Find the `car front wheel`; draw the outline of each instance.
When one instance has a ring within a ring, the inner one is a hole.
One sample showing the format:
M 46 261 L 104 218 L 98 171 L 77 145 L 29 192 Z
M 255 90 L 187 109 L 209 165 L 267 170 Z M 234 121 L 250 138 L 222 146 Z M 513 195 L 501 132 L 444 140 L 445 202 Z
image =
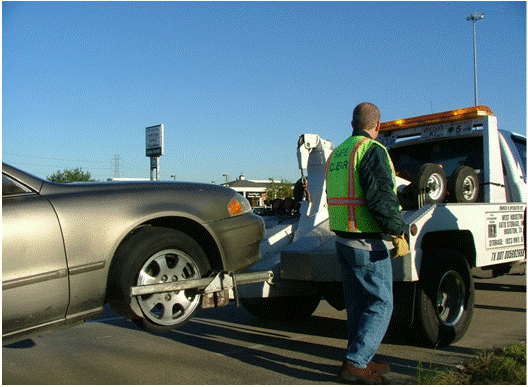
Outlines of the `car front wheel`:
M 200 302 L 200 294 L 194 289 L 148 294 L 135 297 L 130 297 L 130 287 L 202 278 L 207 274 L 210 268 L 207 257 L 198 243 L 186 234 L 176 230 L 160 227 L 144 227 L 134 234 L 119 248 L 111 268 L 109 280 L 110 302 L 113 309 L 120 314 L 129 318 L 141 328 L 148 331 L 158 333 L 172 330 L 186 323 L 195 314 Z

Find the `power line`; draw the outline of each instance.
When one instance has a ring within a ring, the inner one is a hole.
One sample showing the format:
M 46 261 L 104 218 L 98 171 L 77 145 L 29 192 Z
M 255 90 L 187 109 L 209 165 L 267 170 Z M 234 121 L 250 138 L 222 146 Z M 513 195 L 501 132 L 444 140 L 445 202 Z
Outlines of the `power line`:
M 3 158 L 18 157 L 24 160 L 20 162 L 18 161 L 14 162 L 6 161 L 6 162 L 15 166 L 35 167 L 59 169 L 64 167 L 65 163 L 80 163 L 87 164 L 84 169 L 95 171 L 103 171 L 108 172 L 112 170 L 111 160 L 106 161 L 98 159 L 99 160 L 58 158 L 34 155 L 29 155 L 7 152 L 3 152 Z M 31 159 L 36 159 L 33 163 Z
M 51 168 L 55 169 L 56 168 L 61 168 L 56 165 L 45 165 L 41 164 L 25 163 L 24 162 L 20 163 L 17 162 L 16 164 L 14 163 L 7 163 L 17 167 L 20 166 L 42 167 L 47 168 Z M 113 170 L 112 169 L 112 167 L 108 166 L 110 167 L 98 167 L 93 168 L 91 167 L 86 169 L 92 170 L 107 171 Z
M 3 155 L 20 157 L 27 158 L 31 158 L 47 160 L 63 161 L 74 162 L 98 163 L 101 164 L 108 164 L 108 161 L 94 160 L 93 158 L 92 160 L 88 159 L 76 159 L 58 158 L 30 155 L 18 154 L 14 153 L 4 152 Z

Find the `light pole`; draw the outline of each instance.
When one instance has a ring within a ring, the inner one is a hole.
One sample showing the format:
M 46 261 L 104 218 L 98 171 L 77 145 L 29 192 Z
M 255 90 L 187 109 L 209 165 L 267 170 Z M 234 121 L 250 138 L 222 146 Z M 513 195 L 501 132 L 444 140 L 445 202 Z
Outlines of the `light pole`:
M 476 42 L 476 29 L 475 22 L 484 18 L 484 14 L 481 14 L 477 12 L 476 12 L 466 18 L 468 21 L 472 21 L 473 23 L 473 37 L 474 59 L 474 84 L 475 102 L 475 106 L 479 105 L 478 104 L 478 97 L 477 74 L 477 65 Z

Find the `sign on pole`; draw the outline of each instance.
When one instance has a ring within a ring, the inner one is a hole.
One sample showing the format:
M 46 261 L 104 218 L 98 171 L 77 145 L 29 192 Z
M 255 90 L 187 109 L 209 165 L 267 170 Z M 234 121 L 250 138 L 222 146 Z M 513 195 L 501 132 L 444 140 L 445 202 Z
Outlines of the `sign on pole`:
M 158 157 L 164 154 L 164 149 L 164 135 L 163 137 L 164 128 L 163 124 L 159 125 L 153 126 L 146 128 L 146 157 Z
M 164 152 L 164 135 L 163 137 L 164 128 L 163 124 L 149 127 L 146 128 L 146 156 L 151 158 L 151 166 L 150 170 L 151 174 L 151 180 L 159 180 L 159 158 Z

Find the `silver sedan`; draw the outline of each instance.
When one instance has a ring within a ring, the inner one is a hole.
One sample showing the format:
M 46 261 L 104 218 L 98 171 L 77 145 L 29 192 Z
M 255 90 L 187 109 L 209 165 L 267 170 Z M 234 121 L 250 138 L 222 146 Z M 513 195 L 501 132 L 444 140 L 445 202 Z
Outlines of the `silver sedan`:
M 3 163 L 2 212 L 2 331 L 4 344 L 24 339 L 44 330 L 52 330 L 90 319 L 100 314 L 108 302 L 116 312 L 130 319 L 143 329 L 153 332 L 161 332 L 173 329 L 188 321 L 200 304 L 200 292 L 192 289 L 130 297 L 130 287 L 201 278 L 222 270 L 238 271 L 255 263 L 260 257 L 259 246 L 264 234 L 264 225 L 261 218 L 253 214 L 246 199 L 229 188 L 208 184 L 165 182 L 120 182 L 57 184 L 40 179 Z

